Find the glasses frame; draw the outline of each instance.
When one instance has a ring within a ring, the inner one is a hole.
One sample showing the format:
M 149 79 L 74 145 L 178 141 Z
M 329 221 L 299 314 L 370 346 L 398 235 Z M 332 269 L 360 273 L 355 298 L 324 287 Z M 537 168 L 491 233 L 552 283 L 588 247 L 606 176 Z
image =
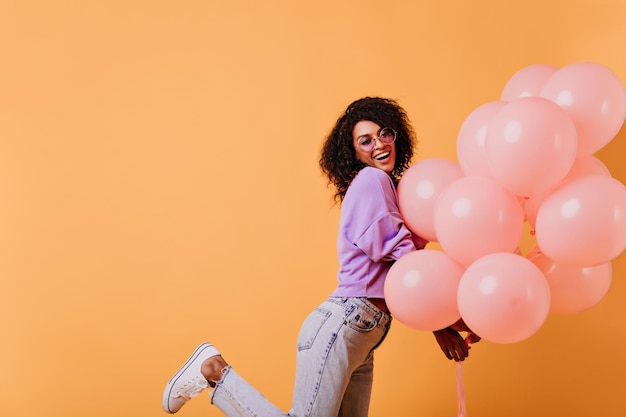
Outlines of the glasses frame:
M 384 127 L 380 129 L 380 130 L 377 136 L 373 136 L 367 135 L 362 137 L 358 140 L 357 144 L 360 149 L 365 152 L 371 152 L 376 146 L 377 141 L 379 140 L 385 145 L 389 145 L 395 142 L 397 133 L 393 128 L 388 127 Z M 392 140 L 387 142 L 383 138 L 383 132 L 386 132 L 389 131 L 392 133 Z M 365 145 L 361 142 L 367 139 L 371 140 L 370 144 Z

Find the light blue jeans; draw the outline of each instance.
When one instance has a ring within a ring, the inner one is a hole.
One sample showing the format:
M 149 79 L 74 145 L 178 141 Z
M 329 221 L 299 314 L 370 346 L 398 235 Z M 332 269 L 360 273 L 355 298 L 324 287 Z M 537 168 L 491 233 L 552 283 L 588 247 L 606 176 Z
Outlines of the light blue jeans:
M 222 378 L 215 386 L 211 400 L 226 416 L 233 417 L 338 417 L 367 417 L 373 380 L 374 351 L 385 339 L 391 324 L 391 318 L 364 298 L 330 298 L 315 309 L 305 320 L 298 335 L 296 365 L 296 376 L 292 408 L 287 415 L 272 404 L 230 367 L 226 369 Z

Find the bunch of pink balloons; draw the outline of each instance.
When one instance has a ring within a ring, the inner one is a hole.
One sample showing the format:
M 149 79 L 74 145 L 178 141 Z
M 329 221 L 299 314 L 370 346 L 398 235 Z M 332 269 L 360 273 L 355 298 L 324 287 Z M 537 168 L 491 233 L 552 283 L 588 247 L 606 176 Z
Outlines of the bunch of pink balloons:
M 530 337 L 541 327 L 550 312 L 558 314 L 576 314 L 597 305 L 607 293 L 611 282 L 611 262 L 626 249 L 626 187 L 611 175 L 606 166 L 593 154 L 611 142 L 620 130 L 626 117 L 626 93 L 618 77 L 605 66 L 582 61 L 559 68 L 542 64 L 528 66 L 515 73 L 506 84 L 499 100 L 483 104 L 469 114 L 460 128 L 457 140 L 457 163 L 443 158 L 432 158 L 419 161 L 408 169 L 398 185 L 398 197 L 401 214 L 411 232 L 441 245 L 442 251 L 428 249 L 404 256 L 391 267 L 385 286 L 385 294 L 390 311 L 403 323 L 418 330 L 436 330 L 449 326 L 461 318 L 477 334 L 495 343 L 514 343 Z M 524 256 L 519 248 L 526 223 L 536 239 L 536 246 Z

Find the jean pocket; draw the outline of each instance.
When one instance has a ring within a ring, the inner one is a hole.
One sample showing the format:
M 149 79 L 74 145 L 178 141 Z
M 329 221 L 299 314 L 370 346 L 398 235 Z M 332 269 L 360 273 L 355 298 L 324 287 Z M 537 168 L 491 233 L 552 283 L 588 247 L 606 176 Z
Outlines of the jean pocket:
M 368 310 L 364 309 L 357 309 L 349 315 L 346 319 L 346 325 L 356 331 L 363 332 L 367 332 L 371 331 L 377 327 L 379 322 L 380 317 L 380 313 L 373 313 Z
M 299 351 L 309 349 L 311 348 L 320 330 L 326 321 L 331 315 L 330 311 L 320 307 L 319 307 L 312 311 L 303 323 L 298 338 L 297 347 Z

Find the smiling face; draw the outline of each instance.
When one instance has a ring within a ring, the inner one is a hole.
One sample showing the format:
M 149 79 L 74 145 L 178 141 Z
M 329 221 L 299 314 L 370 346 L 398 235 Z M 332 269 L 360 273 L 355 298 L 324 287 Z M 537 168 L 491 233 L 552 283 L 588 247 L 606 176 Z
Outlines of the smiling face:
M 369 166 L 381 169 L 389 174 L 393 171 L 395 165 L 396 155 L 395 143 L 386 144 L 379 138 L 381 126 L 373 122 L 366 120 L 362 120 L 355 124 L 352 132 L 353 140 L 353 144 L 358 160 Z M 374 147 L 369 151 L 365 151 L 360 144 L 367 144 L 368 141 L 374 141 Z

